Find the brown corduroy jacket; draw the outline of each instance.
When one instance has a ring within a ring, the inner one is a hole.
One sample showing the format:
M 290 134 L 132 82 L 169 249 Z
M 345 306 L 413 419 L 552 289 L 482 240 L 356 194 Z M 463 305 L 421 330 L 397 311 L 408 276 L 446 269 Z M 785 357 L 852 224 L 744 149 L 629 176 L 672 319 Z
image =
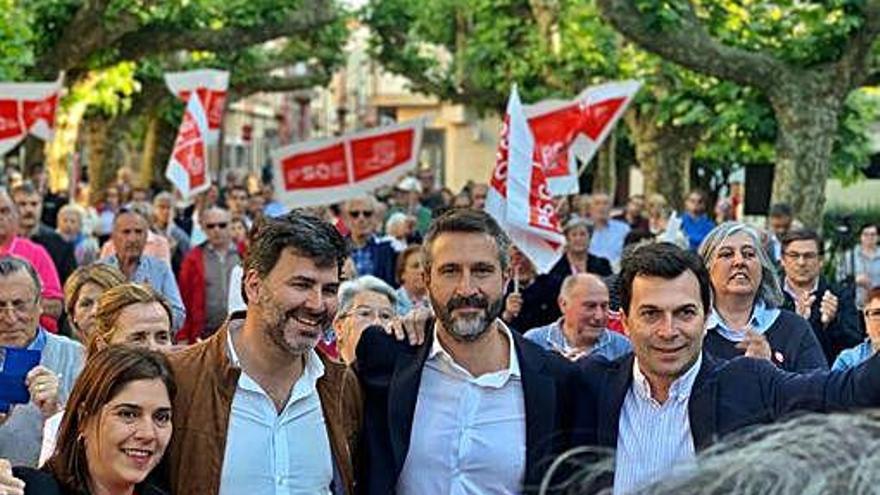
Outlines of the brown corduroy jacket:
M 208 340 L 170 355 L 169 359 L 175 374 L 177 393 L 173 409 L 174 432 L 165 457 L 164 473 L 170 492 L 176 495 L 217 494 L 219 489 L 232 401 L 241 371 L 232 364 L 227 353 L 228 325 L 240 325 L 243 320 L 243 313 L 236 313 Z M 354 478 L 352 456 L 357 440 L 361 412 L 360 391 L 356 376 L 344 365 L 319 353 L 325 368 L 324 374 L 317 382 L 317 389 L 321 402 L 333 458 L 334 470 L 333 495 L 352 495 L 354 491 Z

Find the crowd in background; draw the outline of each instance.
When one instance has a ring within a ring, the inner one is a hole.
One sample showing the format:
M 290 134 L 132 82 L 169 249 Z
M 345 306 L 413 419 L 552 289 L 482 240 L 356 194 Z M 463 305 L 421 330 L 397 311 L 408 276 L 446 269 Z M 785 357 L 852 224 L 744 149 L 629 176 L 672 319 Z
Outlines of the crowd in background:
M 74 461 L 98 453 L 76 447 L 84 434 L 91 444 L 103 441 L 75 424 L 97 414 L 98 407 L 122 401 L 128 393 L 154 419 L 163 451 L 176 391 L 163 357 L 151 351 L 176 352 L 221 333 L 245 309 L 252 315 L 251 270 L 264 277 L 281 259 L 276 251 L 272 266 L 259 265 L 265 246 L 252 253 L 256 229 L 288 214 L 269 183 L 232 173 L 186 204 L 173 192 L 141 186 L 125 168 L 107 188 L 93 192 L 83 183 L 74 199 L 48 192 L 42 168 L 27 177 L 8 169 L 0 199 L 0 300 L 0 346 L 41 350 L 41 364 L 26 377 L 31 401 L 0 414 L 0 457 L 18 466 L 48 465 L 68 486 L 83 482 Z M 836 256 L 832 278 L 826 276 L 828 242 L 818 233 L 800 226 L 788 204 L 771 205 L 764 225 L 754 226 L 741 222 L 742 190 L 737 184 L 713 205 L 701 190 L 687 193 L 682 211 L 672 211 L 668 197 L 634 194 L 617 208 L 607 193 L 582 194 L 557 198 L 556 209 L 567 243 L 551 271 L 542 274 L 514 245 L 506 246 L 510 275 L 499 300 L 498 317 L 503 326 L 545 350 L 575 362 L 601 358 L 611 363 L 640 351 L 625 322 L 628 296 L 625 261 L 640 246 L 663 241 L 700 256 L 711 286 L 712 302 L 706 313 L 702 350 L 726 361 L 742 355 L 772 362 L 778 369 L 794 372 L 853 369 L 873 356 L 880 345 L 880 258 L 877 225 L 859 225 L 860 244 Z M 432 171 L 423 168 L 386 189 L 328 206 L 305 209 L 332 226 L 345 242 L 339 284 L 326 283 L 336 304 L 332 315 L 302 315 L 303 322 L 322 326 L 316 350 L 322 361 L 308 360 L 302 376 L 313 381 L 356 363 L 360 336 L 371 325 L 389 326 L 399 317 L 438 307 L 423 275 L 427 269 L 423 243 L 437 218 L 450 211 L 484 210 L 488 185 L 470 182 L 459 193 L 441 187 Z M 255 467 L 223 473 L 224 493 L 243 493 Z M 614 482 L 620 491 L 650 479 L 642 472 L 618 470 Z M 125 454 L 154 467 L 152 451 L 128 446 Z M 344 469 L 335 464 L 328 471 L 339 487 L 352 483 Z M 315 410 L 286 411 L 283 398 L 264 417 L 283 413 L 287 419 Z M 400 481 L 406 493 L 417 493 L 427 485 L 414 478 Z M 340 421 L 357 421 L 364 410 L 342 408 Z M 120 384 L 111 390 L 97 382 L 100 376 L 120 376 Z M 229 344 L 232 361 L 258 359 Z M 331 430 L 329 450 L 337 457 L 343 441 Z M 81 415 L 65 415 L 65 403 L 85 404 Z M 260 448 L 238 443 L 238 456 L 257 455 Z M 150 350 L 141 352 L 112 350 L 125 343 Z M 262 316 L 270 321 L 284 305 L 277 301 L 276 313 L 263 309 Z M 235 407 L 257 407 L 233 402 L 232 425 L 239 425 Z M 257 427 L 244 421 L 239 427 L 248 433 Z M 161 493 L 149 484 L 137 493 Z M 246 442 L 243 437 L 230 435 L 229 442 Z M 308 435 L 299 429 L 287 435 Z

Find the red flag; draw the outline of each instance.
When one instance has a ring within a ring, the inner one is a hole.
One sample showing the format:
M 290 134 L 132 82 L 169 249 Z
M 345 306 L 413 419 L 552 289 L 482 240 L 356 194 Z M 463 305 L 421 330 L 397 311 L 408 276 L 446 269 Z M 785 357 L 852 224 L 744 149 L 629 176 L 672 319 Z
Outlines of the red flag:
M 564 240 L 541 165 L 534 160 L 535 140 L 527 123 L 515 86 L 507 106 L 496 158 L 496 166 L 491 179 L 486 205 L 486 210 L 510 236 L 513 242 L 535 265 L 539 272 L 547 273 L 559 257 Z
M 380 187 L 393 184 L 402 176 L 417 166 L 423 131 L 427 118 L 420 118 L 408 122 L 359 132 L 332 139 L 316 140 L 291 145 L 272 151 L 272 156 L 276 172 L 274 176 L 275 190 L 278 200 L 291 208 L 335 203 L 359 196 Z
M 44 140 L 51 140 L 54 135 L 54 124 L 63 77 L 54 82 L 30 83 L 0 83 L 0 155 L 4 154 L 16 146 L 29 133 Z
M 208 133 L 207 119 L 199 98 L 192 98 L 188 102 L 166 171 L 166 177 L 180 190 L 181 194 L 185 199 L 194 196 L 210 187 L 211 181 L 207 166 L 207 154 L 206 137 Z
M 641 84 L 635 81 L 617 81 L 587 88 L 572 101 L 546 100 L 527 107 L 526 112 L 536 143 L 536 158 L 543 166 L 550 192 L 554 195 L 574 194 L 578 192 L 578 172 L 574 157 L 585 163 L 590 161 L 633 99 Z
M 195 91 L 207 116 L 209 132 L 207 138 L 208 144 L 215 144 L 219 138 L 219 132 L 222 126 L 222 120 L 227 96 L 229 76 L 229 72 L 215 69 L 200 69 L 190 71 L 166 73 L 165 78 L 166 84 L 173 93 L 179 97 L 182 101 L 187 102 L 191 93 Z

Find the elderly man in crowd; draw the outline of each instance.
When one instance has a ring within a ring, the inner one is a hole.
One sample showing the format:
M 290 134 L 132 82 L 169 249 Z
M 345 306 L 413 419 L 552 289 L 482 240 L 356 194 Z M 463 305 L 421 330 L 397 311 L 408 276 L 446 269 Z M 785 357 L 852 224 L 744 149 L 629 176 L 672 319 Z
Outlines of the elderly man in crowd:
M 39 325 L 41 298 L 41 282 L 35 270 L 27 261 L 11 256 L 1 256 L 0 261 L 0 346 L 16 349 L 26 349 L 40 353 L 40 364 L 28 373 L 25 381 L 30 397 L 29 403 L 15 405 L 8 411 L 0 411 L 0 458 L 7 458 L 15 465 L 36 466 L 39 455 L 44 421 L 61 409 L 82 367 L 83 347 L 75 341 L 49 333 Z
M 566 277 L 562 284 L 558 300 L 558 304 L 562 315 L 560 319 L 546 326 L 535 328 L 525 333 L 524 337 L 545 349 L 558 352 L 571 360 L 575 360 L 588 355 L 601 356 L 609 360 L 613 360 L 632 351 L 630 344 L 625 336 L 607 329 L 609 302 L 609 291 L 604 282 L 597 276 L 590 274 L 574 274 Z
M 130 282 L 147 284 L 166 298 L 171 306 L 173 315 L 172 328 L 176 331 L 180 329 L 185 321 L 186 311 L 182 301 L 179 289 L 169 263 L 144 253 L 149 229 L 147 218 L 139 212 L 123 208 L 118 211 L 114 219 L 111 239 L 115 253 L 99 261 L 119 268 Z
M 19 218 L 17 209 L 6 189 L 0 187 L 0 255 L 13 255 L 27 260 L 35 270 L 39 278 L 41 291 L 41 304 L 42 316 L 39 323 L 51 332 L 57 332 L 57 318 L 61 315 L 63 308 L 63 296 L 60 282 L 56 268 L 49 254 L 44 247 L 26 238 L 18 236 L 19 228 Z
M 375 234 L 376 229 L 377 203 L 373 196 L 366 195 L 349 200 L 344 204 L 343 213 L 343 218 L 350 231 L 349 239 L 352 249 L 351 253 L 359 275 L 372 275 L 381 279 L 390 285 L 395 285 L 395 271 L 396 253 L 389 242 L 380 242 Z
M 222 325 L 227 315 L 227 299 L 232 269 L 242 261 L 235 245 L 231 240 L 230 215 L 228 211 L 218 207 L 209 207 L 201 216 L 202 229 L 206 232 L 208 240 L 190 250 L 183 262 L 178 280 L 182 299 L 187 310 L 185 322 L 178 336 L 178 340 L 192 343 L 210 336 Z
M 43 194 L 30 182 L 26 181 L 15 187 L 12 191 L 12 197 L 18 209 L 20 234 L 43 246 L 51 257 L 58 273 L 60 282 L 62 286 L 70 274 L 76 269 L 77 265 L 73 247 L 68 243 L 52 228 L 42 222 L 43 210 Z

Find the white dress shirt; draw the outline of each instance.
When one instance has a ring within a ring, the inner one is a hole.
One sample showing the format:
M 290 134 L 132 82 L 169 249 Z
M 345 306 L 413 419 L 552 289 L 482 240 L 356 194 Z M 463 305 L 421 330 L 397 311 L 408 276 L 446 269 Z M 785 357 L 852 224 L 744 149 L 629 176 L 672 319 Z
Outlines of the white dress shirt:
M 324 374 L 324 365 L 313 349 L 307 356 L 302 376 L 296 382 L 286 405 L 279 415 L 271 398 L 258 383 L 242 371 L 233 398 L 221 476 L 220 495 L 329 495 L 333 474 L 332 455 L 316 382 Z M 240 367 L 230 331 L 228 342 L 228 352 L 233 363 Z
M 667 399 L 662 405 L 652 397 L 649 383 L 640 370 L 637 358 L 633 366 L 633 381 L 624 401 L 619 422 L 614 481 L 614 495 L 630 493 L 646 484 L 656 481 L 676 469 L 686 469 L 692 465 L 695 457 L 695 449 L 689 419 L 688 405 L 691 392 L 702 361 L 702 354 L 692 367 L 671 385 Z
M 469 495 L 512 494 L 520 492 L 525 470 L 526 438 L 524 398 L 519 364 L 510 331 L 500 319 L 496 323 L 510 343 L 509 368 L 475 377 L 457 363 L 438 341 L 436 324 L 433 344 L 422 372 L 408 453 L 397 486 L 397 493 L 401 495 Z

